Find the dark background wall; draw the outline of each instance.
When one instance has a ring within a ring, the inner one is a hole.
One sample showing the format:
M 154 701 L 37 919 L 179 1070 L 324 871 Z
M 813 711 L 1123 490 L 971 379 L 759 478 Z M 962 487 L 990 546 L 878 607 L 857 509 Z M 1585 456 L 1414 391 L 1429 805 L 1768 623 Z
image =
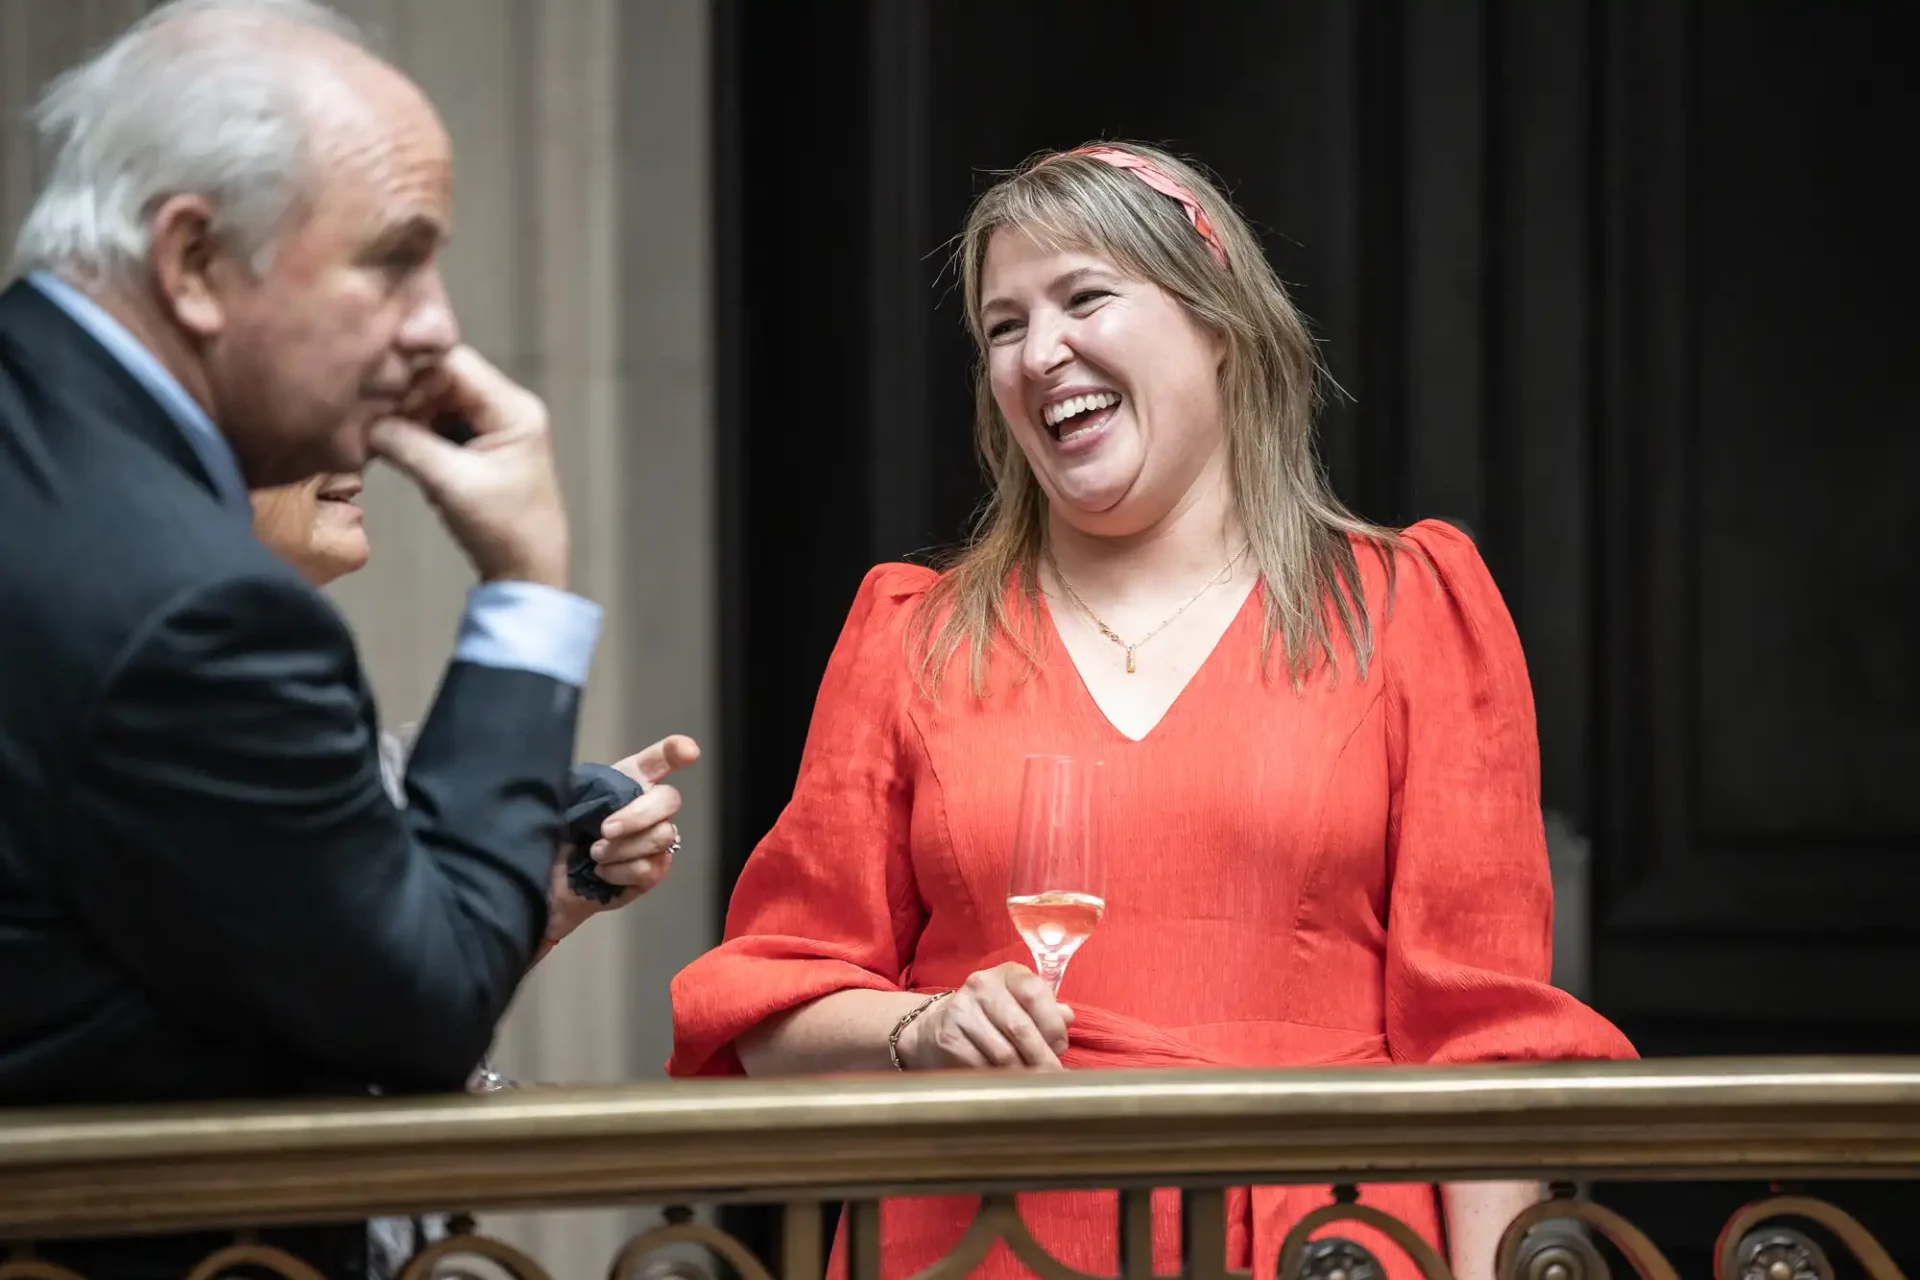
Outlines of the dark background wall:
M 980 495 L 968 430 L 968 360 L 946 249 L 986 172 L 1100 135 L 1170 142 L 1220 173 L 1318 329 L 1345 398 L 1326 413 L 1323 451 L 1341 494 L 1380 521 L 1449 516 L 1472 527 L 1526 643 L 1539 708 L 1545 799 L 1594 841 L 1593 998 L 1649 1054 L 1920 1052 L 1920 700 L 1916 546 L 1920 536 L 1916 273 L 1904 187 L 1920 90 L 1897 56 L 1896 4 L 1736 4 L 1728 0 L 1322 0 L 1174 6 L 1142 0 L 942 0 L 795 5 L 722 0 L 718 31 L 726 599 L 727 881 L 788 797 L 816 682 L 859 577 L 868 566 L 957 538 Z M 1743 1190 L 1602 1190 L 1689 1264 Z M 1892 1200 L 1860 1188 L 1845 1195 L 1911 1259 L 1920 1236 Z

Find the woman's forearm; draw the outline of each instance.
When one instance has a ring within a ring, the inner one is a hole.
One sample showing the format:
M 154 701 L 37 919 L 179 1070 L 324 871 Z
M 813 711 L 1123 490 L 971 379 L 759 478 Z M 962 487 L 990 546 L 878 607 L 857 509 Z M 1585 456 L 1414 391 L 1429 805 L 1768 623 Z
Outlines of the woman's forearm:
M 925 994 L 848 990 L 826 995 L 767 1021 L 739 1037 L 734 1047 L 746 1072 L 753 1077 L 881 1070 L 892 1069 L 888 1039 L 898 1021 L 926 1000 Z
M 1542 1186 L 1532 1182 L 1464 1182 L 1444 1184 L 1441 1189 L 1453 1270 L 1457 1280 L 1495 1280 L 1495 1258 L 1500 1239 L 1516 1215 L 1542 1198 Z

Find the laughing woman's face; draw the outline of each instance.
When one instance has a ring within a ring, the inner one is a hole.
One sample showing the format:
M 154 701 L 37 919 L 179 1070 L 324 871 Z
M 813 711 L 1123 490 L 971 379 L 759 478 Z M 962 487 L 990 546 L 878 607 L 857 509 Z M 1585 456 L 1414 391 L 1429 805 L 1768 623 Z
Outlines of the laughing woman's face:
M 1178 300 L 1156 284 L 1128 275 L 1095 253 L 1047 248 L 1014 228 L 995 233 L 983 263 L 981 324 L 993 397 L 1049 501 L 1053 516 L 1095 536 L 1127 536 L 1152 526 L 1180 504 L 1209 464 L 1224 451 L 1226 441 L 1220 378 L 1225 342 L 1201 326 Z

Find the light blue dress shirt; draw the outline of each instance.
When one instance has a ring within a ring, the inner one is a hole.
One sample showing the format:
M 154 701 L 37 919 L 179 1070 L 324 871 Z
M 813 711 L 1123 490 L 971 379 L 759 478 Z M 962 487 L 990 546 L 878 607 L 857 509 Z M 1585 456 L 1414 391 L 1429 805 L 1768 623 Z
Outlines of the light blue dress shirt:
M 542 674 L 578 688 L 585 685 L 602 617 L 599 605 L 567 592 L 529 582 L 494 582 L 477 585 L 469 594 L 455 649 L 455 660 L 491 667 L 524 670 Z M 27 279 L 93 337 L 156 399 L 180 429 L 211 478 L 221 504 L 251 526 L 251 508 L 247 488 L 232 450 L 207 413 L 139 340 L 87 295 L 48 272 L 34 272 Z

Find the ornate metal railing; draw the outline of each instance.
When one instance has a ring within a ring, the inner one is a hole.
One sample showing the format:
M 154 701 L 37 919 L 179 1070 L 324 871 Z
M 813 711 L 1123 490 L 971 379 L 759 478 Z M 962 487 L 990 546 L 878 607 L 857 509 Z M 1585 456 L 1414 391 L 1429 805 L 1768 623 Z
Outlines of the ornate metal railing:
M 1609 1249 L 1646 1280 L 1673 1280 L 1675 1269 L 1633 1224 L 1572 1192 L 1581 1179 L 1875 1179 L 1920 1177 L 1920 1060 L 1841 1059 L 1273 1072 L 953 1074 L 772 1082 L 710 1082 L 588 1089 L 525 1088 L 482 1097 L 138 1110 L 0 1112 L 0 1280 L 73 1280 L 37 1256 L 34 1245 L 65 1237 L 234 1229 L 235 1245 L 193 1272 L 210 1278 L 243 1261 L 300 1280 L 314 1270 L 256 1241 L 258 1229 L 384 1215 L 649 1202 L 669 1206 L 666 1225 L 635 1238 L 612 1263 L 612 1280 L 638 1278 L 667 1245 L 700 1244 L 746 1280 L 816 1280 L 822 1274 L 824 1209 L 845 1204 L 849 1266 L 856 1280 L 880 1276 L 879 1199 L 899 1195 L 980 1193 L 982 1207 L 963 1240 L 923 1280 L 963 1277 L 1000 1241 L 1045 1280 L 1092 1280 L 1048 1255 L 1020 1220 L 1013 1193 L 1043 1188 L 1119 1188 L 1119 1280 L 1153 1280 L 1151 1191 L 1178 1187 L 1183 1198 L 1183 1277 L 1227 1278 L 1226 1188 L 1281 1183 L 1334 1186 L 1335 1195 L 1288 1236 L 1278 1280 L 1357 1280 L 1384 1275 L 1380 1260 L 1337 1233 L 1340 1222 L 1367 1222 L 1397 1241 L 1428 1280 L 1450 1280 L 1447 1262 L 1409 1227 L 1352 1198 L 1352 1183 L 1539 1179 L 1554 1193 L 1514 1221 L 1501 1247 L 1499 1274 L 1519 1280 L 1606 1280 Z M 1725 1226 L 1715 1251 L 1718 1280 L 1832 1280 L 1836 1256 L 1879 1280 L 1900 1276 L 1893 1259 L 1858 1222 L 1830 1203 L 1779 1195 L 1747 1207 Z M 468 1229 L 416 1256 L 407 1277 L 420 1280 L 461 1256 L 484 1258 L 523 1280 L 546 1277 L 538 1262 L 472 1230 Z M 763 1258 L 684 1207 L 746 1201 L 780 1205 L 780 1243 Z

